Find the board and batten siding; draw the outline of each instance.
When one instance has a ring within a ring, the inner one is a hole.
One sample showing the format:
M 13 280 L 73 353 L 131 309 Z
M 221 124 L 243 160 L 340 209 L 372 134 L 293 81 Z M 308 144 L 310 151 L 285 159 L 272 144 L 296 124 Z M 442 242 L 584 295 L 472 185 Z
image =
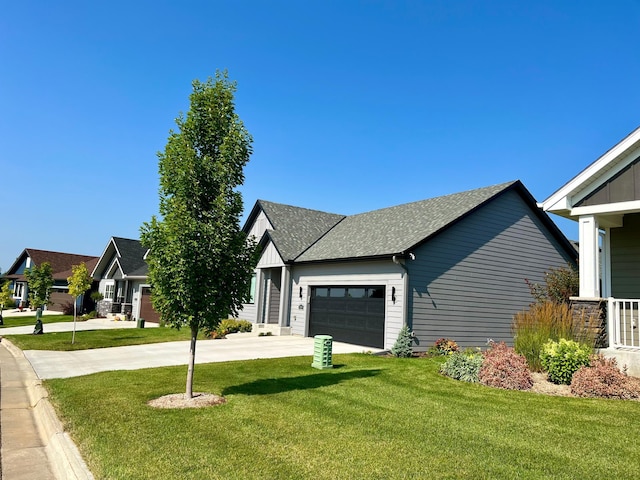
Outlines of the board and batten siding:
M 640 214 L 626 214 L 623 218 L 623 227 L 610 229 L 611 273 L 611 293 L 613 297 L 631 299 L 636 299 L 640 298 L 640 243 L 638 240 L 640 237 Z
M 248 237 L 254 237 L 256 241 L 260 240 L 267 229 L 273 229 L 273 227 L 269 221 L 267 217 L 262 210 L 257 216 L 248 233 Z
M 425 351 L 439 338 L 445 337 L 453 339 L 462 347 L 484 347 L 488 339 L 513 344 L 511 325 L 514 314 L 527 308 L 533 300 L 525 280 L 543 283 L 545 270 L 564 266 L 574 260 L 550 233 L 528 205 L 517 192 L 509 190 L 414 250 L 416 259 L 408 262 L 411 297 L 409 307 L 413 330 L 419 343 L 415 350 Z
M 385 314 L 384 349 L 391 349 L 403 324 L 403 307 L 404 303 L 403 282 L 403 270 L 400 266 L 393 263 L 391 257 L 387 260 L 360 262 L 343 262 L 301 265 L 296 265 L 292 272 L 292 289 L 290 310 L 290 324 L 294 335 L 308 336 L 309 312 L 311 287 L 318 286 L 371 286 L 380 285 L 385 286 Z M 392 301 L 392 286 L 396 289 L 396 302 Z
M 239 313 L 238 317 L 242 319 L 247 320 L 253 323 L 257 323 L 261 321 L 260 315 L 260 306 L 264 300 L 264 295 L 268 294 L 264 290 L 264 277 L 266 269 L 284 266 L 284 263 L 272 242 L 268 242 L 263 251 L 259 259 L 256 269 L 256 287 L 254 303 L 247 304 L 243 304 L 242 310 Z

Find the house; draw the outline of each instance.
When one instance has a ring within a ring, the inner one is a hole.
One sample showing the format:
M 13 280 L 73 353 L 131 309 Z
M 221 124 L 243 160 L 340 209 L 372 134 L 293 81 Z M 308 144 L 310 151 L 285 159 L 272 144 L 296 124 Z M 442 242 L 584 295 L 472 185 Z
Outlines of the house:
M 619 364 L 627 364 L 631 374 L 640 376 L 640 330 L 638 326 L 638 316 L 640 312 L 640 127 L 623 139 L 540 204 L 543 210 L 577 221 L 579 225 L 580 286 L 578 298 L 574 299 L 574 303 L 590 310 L 601 310 L 606 323 L 607 336 L 605 354 L 619 358 Z
M 548 216 L 537 207 L 535 200 L 520 181 L 516 181 L 350 216 L 339 215 L 258 200 L 249 215 L 243 230 L 258 240 L 261 254 L 251 286 L 251 303 L 244 305 L 240 316 L 254 323 L 256 328 L 306 336 L 328 334 L 338 341 L 388 349 L 392 347 L 402 326 L 406 323 L 414 332 L 418 350 L 426 350 L 440 337 L 454 338 L 462 347 L 484 346 L 489 338 L 512 343 L 511 322 L 515 313 L 526 308 L 533 301 L 525 279 L 542 283 L 545 270 L 575 262 L 576 251 Z
M 53 311 L 63 311 L 67 304 L 73 305 L 74 298 L 68 294 L 68 283 L 67 278 L 72 275 L 72 266 L 77 265 L 84 262 L 90 272 L 99 257 L 26 248 L 22 252 L 3 276 L 11 281 L 11 287 L 13 291 L 13 298 L 17 305 L 28 306 L 28 283 L 24 271 L 34 266 L 39 266 L 46 262 L 51 265 L 54 283 L 49 296 L 50 303 L 46 308 Z M 92 304 L 89 298 L 82 299 L 86 308 L 92 308 Z
M 98 284 L 98 290 L 104 297 L 98 304 L 98 313 L 104 316 L 119 315 L 133 319 L 142 318 L 150 322 L 159 322 L 159 315 L 153 309 L 151 305 L 151 289 L 147 278 L 148 268 L 144 258 L 147 251 L 138 240 L 115 237 L 111 237 L 102 254 L 97 261 L 91 275 Z

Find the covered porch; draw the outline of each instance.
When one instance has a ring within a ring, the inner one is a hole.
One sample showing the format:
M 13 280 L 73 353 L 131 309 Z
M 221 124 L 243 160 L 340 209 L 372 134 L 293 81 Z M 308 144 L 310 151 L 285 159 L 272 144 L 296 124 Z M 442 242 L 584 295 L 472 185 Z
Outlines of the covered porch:
M 601 311 L 605 320 L 606 334 L 602 351 L 607 356 L 617 358 L 620 367 L 626 366 L 629 374 L 640 377 L 640 331 L 638 327 L 640 310 L 640 129 L 636 129 L 621 141 L 539 205 L 545 210 L 578 222 L 580 287 L 578 297 L 572 299 L 576 305 Z

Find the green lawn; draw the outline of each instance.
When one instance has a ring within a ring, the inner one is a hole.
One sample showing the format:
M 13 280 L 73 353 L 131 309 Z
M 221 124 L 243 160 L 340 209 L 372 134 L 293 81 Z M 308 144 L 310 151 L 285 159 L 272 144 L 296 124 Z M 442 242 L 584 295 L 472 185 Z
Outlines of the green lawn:
M 194 390 L 223 394 L 228 404 L 196 410 L 155 410 L 145 403 L 162 395 L 184 391 L 186 367 L 175 367 L 123 372 L 109 372 L 76 378 L 45 381 L 57 410 L 97 479 L 370 479 L 546 478 L 563 479 L 637 478 L 640 465 L 637 454 L 640 437 L 640 402 L 551 397 L 524 392 L 506 391 L 451 380 L 438 374 L 439 359 L 397 359 L 358 354 L 333 356 L 336 369 L 321 371 L 310 368 L 311 357 L 196 365 Z
M 31 316 L 15 317 L 9 317 L 3 316 L 3 321 L 4 325 L 0 325 L 0 333 L 2 328 L 6 328 L 24 326 L 28 326 L 30 325 L 35 327 L 36 319 L 35 315 Z M 42 315 L 41 319 L 43 324 L 63 322 L 73 322 L 73 315 Z
M 22 350 L 44 350 L 67 351 L 92 349 L 110 347 L 156 343 L 174 341 L 189 340 L 190 336 L 189 329 L 184 328 L 179 331 L 169 327 L 161 327 L 157 328 L 146 328 L 142 329 L 132 328 L 100 330 L 76 331 L 74 344 L 72 344 L 72 332 L 46 332 L 42 335 L 9 335 L 3 336 Z

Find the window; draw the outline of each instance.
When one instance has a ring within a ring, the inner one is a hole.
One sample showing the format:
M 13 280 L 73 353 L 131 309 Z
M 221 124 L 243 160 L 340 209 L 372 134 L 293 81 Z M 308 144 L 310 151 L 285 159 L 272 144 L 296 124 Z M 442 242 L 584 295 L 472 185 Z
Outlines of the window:
M 254 273 L 251 278 L 250 289 L 250 298 L 249 303 L 254 304 L 255 302 L 256 286 L 256 282 L 257 278 L 255 273 Z
M 105 287 L 104 299 L 109 300 L 113 300 L 114 296 L 114 292 L 115 286 L 114 284 L 106 284 Z

